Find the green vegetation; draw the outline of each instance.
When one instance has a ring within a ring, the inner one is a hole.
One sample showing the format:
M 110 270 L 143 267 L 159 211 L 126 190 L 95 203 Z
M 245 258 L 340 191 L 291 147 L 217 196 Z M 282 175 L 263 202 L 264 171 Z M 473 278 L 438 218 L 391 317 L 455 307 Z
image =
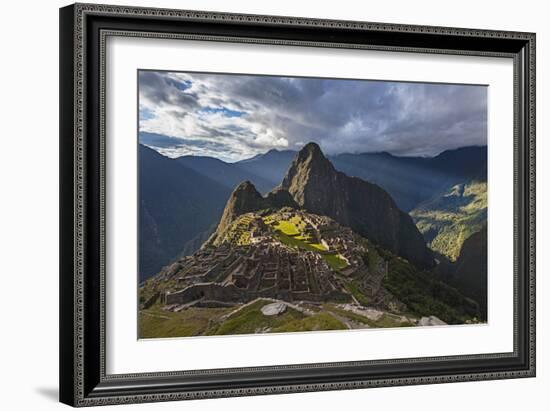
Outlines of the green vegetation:
M 231 310 L 227 308 L 194 308 L 192 307 L 177 313 L 162 310 L 159 306 L 154 306 L 149 309 L 140 311 L 139 316 L 139 338 L 181 337 L 188 336 L 201 335 L 207 331 L 212 321 L 214 321 Z
M 442 195 L 422 204 L 410 213 L 419 229 L 432 249 L 448 257 L 451 261 L 455 261 L 465 240 L 474 233 L 480 230 L 487 220 L 487 182 L 474 182 L 457 185 Z
M 290 221 L 281 220 L 276 222 L 276 224 L 274 228 L 280 231 L 286 235 L 289 236 L 295 236 L 299 234 L 300 234 L 300 232 L 294 223 Z
M 375 272 L 378 268 L 378 266 L 383 260 L 380 256 L 376 251 L 375 247 L 374 247 L 367 243 L 367 248 L 368 250 L 365 263 L 366 263 L 368 268 L 371 273 Z
M 322 255 L 325 260 L 333 270 L 338 271 L 339 271 L 347 267 L 348 265 L 347 261 L 339 254 L 334 254 L 326 253 Z
M 408 307 L 410 311 L 420 316 L 427 316 L 434 315 L 449 324 L 460 324 L 475 317 L 479 318 L 479 309 L 477 303 L 463 296 L 460 292 L 436 279 L 432 274 L 423 271 L 419 271 L 411 264 L 405 260 L 380 249 L 379 252 L 383 254 L 385 258 L 389 260 L 388 274 L 383 281 L 383 286 Z
M 381 318 L 375 322 L 376 326 L 379 328 L 388 328 L 405 327 L 409 327 L 414 325 L 412 324 L 407 322 L 403 322 L 398 318 L 389 314 L 385 313 L 386 314 L 383 314 Z
M 334 304 L 328 303 L 318 307 L 312 306 L 307 308 L 314 314 L 307 315 L 290 307 L 282 314 L 274 316 L 264 316 L 260 309 L 272 301 L 260 300 L 229 315 L 235 308 L 199 308 L 191 307 L 179 312 L 164 311 L 159 304 L 147 310 L 141 310 L 139 314 L 139 338 L 185 337 L 203 335 L 225 335 L 248 334 L 263 332 L 273 333 L 284 332 L 335 330 L 348 329 L 343 319 L 347 319 L 372 328 L 390 328 L 411 326 L 411 323 L 401 321 L 399 315 L 385 314 L 379 319 L 375 321 L 364 316 L 343 309 Z
M 280 240 L 285 244 L 293 247 L 297 247 L 308 251 L 321 252 L 327 251 L 327 248 L 322 244 L 318 242 L 311 242 L 311 236 L 304 232 L 307 226 L 307 224 L 297 215 L 288 220 L 276 220 L 272 223 L 272 227 L 281 235 Z
M 254 333 L 258 330 L 273 329 L 280 327 L 287 323 L 303 319 L 305 315 L 298 311 L 288 307 L 284 313 L 276 316 L 266 316 L 262 314 L 261 309 L 263 306 L 271 302 L 262 300 L 244 308 L 232 315 L 219 325 L 213 327 L 205 333 L 208 335 L 221 335 L 244 334 Z
M 338 307 L 332 304 L 324 304 L 323 307 L 326 310 L 334 313 L 342 317 L 344 317 L 350 320 L 373 327 L 375 322 L 362 315 L 357 314 L 352 312 Z
M 369 306 L 370 304 L 370 300 L 360 291 L 360 287 L 358 285 L 356 281 L 352 280 L 353 281 L 344 281 L 344 284 L 346 289 L 361 305 L 365 306 Z
M 223 335 L 246 334 L 260 332 L 282 332 L 316 330 L 325 330 L 342 329 L 347 328 L 330 315 L 322 312 L 317 312 L 312 316 L 308 316 L 290 307 L 282 314 L 274 316 L 266 316 L 262 314 L 261 307 L 272 302 L 262 300 L 245 307 L 226 318 L 223 317 L 236 308 L 199 308 L 191 307 L 179 312 L 164 311 L 159 304 L 147 310 L 141 310 L 139 316 L 139 338 L 182 337 L 204 335 Z
M 225 242 L 229 242 L 236 245 L 243 246 L 250 245 L 250 232 L 254 219 L 254 213 L 248 213 L 241 216 L 232 223 L 226 230 L 223 237 L 220 241 L 220 243 Z
M 287 235 L 280 231 L 275 231 L 275 235 L 280 242 L 290 247 L 299 248 L 308 251 L 312 251 L 314 252 L 325 251 L 318 248 L 320 244 L 316 246 L 303 240 Z
M 402 322 L 400 316 L 385 313 L 377 320 L 370 319 L 363 315 L 358 314 L 341 308 L 332 304 L 324 304 L 323 307 L 326 310 L 334 313 L 341 317 L 344 317 L 355 322 L 367 325 L 372 328 L 386 328 L 409 327 L 414 325 L 410 322 Z
M 337 272 L 348 266 L 347 261 L 339 254 L 329 251 L 326 246 L 319 242 L 313 241 L 311 235 L 307 233 L 307 223 L 301 219 L 299 215 L 292 216 L 289 220 L 277 219 L 273 214 L 264 218 L 264 222 L 273 228 L 278 239 L 282 243 L 288 246 L 301 249 L 307 251 L 311 251 L 319 253 L 331 268 Z
M 345 325 L 330 314 L 325 312 L 320 312 L 311 316 L 300 319 L 293 320 L 273 329 L 272 332 L 287 332 L 308 331 L 331 330 L 339 330 L 348 329 Z
M 284 313 L 276 316 L 265 316 L 261 313 L 261 309 L 264 305 L 272 303 L 269 301 L 258 301 L 232 315 L 221 324 L 209 330 L 205 335 L 222 335 L 255 333 L 259 330 L 267 331 L 271 333 L 284 332 L 309 331 L 328 330 L 340 330 L 348 328 L 345 325 L 329 313 L 315 309 L 314 314 L 308 316 L 288 306 Z

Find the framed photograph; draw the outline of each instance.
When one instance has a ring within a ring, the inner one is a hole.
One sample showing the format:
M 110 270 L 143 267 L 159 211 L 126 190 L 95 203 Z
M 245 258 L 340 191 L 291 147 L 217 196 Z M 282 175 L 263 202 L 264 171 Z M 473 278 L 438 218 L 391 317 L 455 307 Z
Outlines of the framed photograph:
M 60 203 L 61 207 L 60 306 L 60 401 L 80 406 L 529 377 L 535 376 L 535 34 L 531 33 L 82 4 L 60 9 Z

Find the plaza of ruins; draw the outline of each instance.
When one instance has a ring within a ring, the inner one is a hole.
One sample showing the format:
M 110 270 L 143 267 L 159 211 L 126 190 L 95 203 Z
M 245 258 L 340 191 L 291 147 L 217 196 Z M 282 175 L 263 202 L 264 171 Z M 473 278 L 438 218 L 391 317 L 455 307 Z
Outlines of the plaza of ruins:
M 339 225 L 329 218 L 295 210 L 285 209 L 266 216 L 251 212 L 241 216 L 225 232 L 221 245 L 215 246 L 207 243 L 193 255 L 185 257 L 165 268 L 153 281 L 166 286 L 159 295 L 161 302 L 167 306 L 191 305 L 204 306 L 224 306 L 245 303 L 260 297 L 314 303 L 330 302 L 353 303 L 355 298 L 346 288 L 343 279 L 354 276 L 369 280 L 364 284 L 374 301 L 378 299 L 376 295 L 380 290 L 384 267 L 378 267 L 371 274 L 365 261 L 368 251 L 366 243 L 348 228 Z

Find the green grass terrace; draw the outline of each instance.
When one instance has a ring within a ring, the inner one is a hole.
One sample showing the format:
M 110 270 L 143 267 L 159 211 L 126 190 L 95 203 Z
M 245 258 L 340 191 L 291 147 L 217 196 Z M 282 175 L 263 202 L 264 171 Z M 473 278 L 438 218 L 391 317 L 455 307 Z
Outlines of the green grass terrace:
M 340 271 L 349 265 L 342 255 L 331 251 L 323 244 L 313 239 L 310 235 L 306 233 L 307 229 L 307 223 L 298 216 L 294 216 L 288 220 L 277 220 L 273 215 L 264 217 L 264 222 L 272 227 L 275 231 L 275 233 L 280 242 L 290 247 L 298 248 L 307 251 L 319 253 L 331 268 L 336 271 Z

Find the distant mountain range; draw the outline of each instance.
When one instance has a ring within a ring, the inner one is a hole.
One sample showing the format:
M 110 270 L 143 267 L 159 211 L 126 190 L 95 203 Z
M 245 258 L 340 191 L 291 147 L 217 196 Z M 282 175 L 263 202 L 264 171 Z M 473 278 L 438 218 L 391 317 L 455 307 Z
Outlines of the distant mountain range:
M 351 176 L 355 176 L 379 185 L 385 189 L 391 195 L 402 210 L 409 211 L 415 208 L 419 203 L 428 200 L 442 191 L 456 184 L 473 180 L 486 180 L 487 172 L 487 146 L 482 147 L 467 147 L 446 151 L 432 158 L 414 157 L 399 157 L 386 153 L 342 154 L 330 158 L 336 168 Z
M 206 231 L 214 230 L 226 200 L 231 192 L 230 188 L 213 179 L 198 173 L 180 162 L 163 156 L 154 150 L 140 144 L 139 154 L 139 278 L 143 280 L 158 272 L 164 266 L 181 254 L 189 243 Z M 198 245 L 188 253 L 194 252 L 203 242 L 197 241 Z
M 251 174 L 270 182 L 272 188 L 280 183 L 297 153 L 296 151 L 288 150 L 277 150 L 273 149 L 265 153 L 257 155 L 249 159 L 247 159 L 234 163 L 234 166 Z M 263 192 L 260 185 L 255 178 L 251 180 L 258 189 Z
M 383 327 L 476 323 L 487 313 L 478 303 L 483 282 L 484 237 L 476 233 L 465 241 L 456 264 L 448 263 L 448 269 L 438 278 L 433 275 L 436 264 L 433 254 L 410 215 L 400 209 L 390 195 L 380 186 L 338 171 L 316 143 L 307 143 L 294 157 L 279 185 L 264 195 L 248 180 L 239 183 L 228 197 L 215 231 L 193 255 L 181 256 L 142 283 L 140 290 L 140 336 L 153 337 L 276 332 Z M 163 321 L 179 318 L 183 321 L 160 330 L 158 324 L 150 319 L 163 313 Z M 183 162 L 175 158 L 165 172 L 179 172 Z M 205 320 L 196 327 L 184 325 L 195 315 Z M 176 210 L 183 212 L 195 211 L 184 207 Z M 206 177 L 202 174 L 200 184 L 207 184 Z M 182 213 L 177 218 L 186 219 Z
M 450 187 L 455 184 L 474 179 L 486 180 L 487 170 L 487 146 L 480 147 L 474 146 L 445 151 L 434 157 L 399 157 L 385 152 L 375 153 L 343 154 L 327 157 L 336 169 L 343 172 L 349 176 L 354 176 L 378 185 L 389 193 L 402 211 L 410 211 L 421 202 L 431 198 L 442 190 Z M 295 151 L 287 150 L 283 151 L 271 150 L 264 154 L 261 154 L 249 159 L 233 163 L 236 167 L 247 171 L 268 181 L 274 186 L 283 178 L 288 168 L 296 155 Z M 254 184 L 260 186 L 255 180 L 251 179 Z
M 183 156 L 176 159 L 176 161 L 206 177 L 214 180 L 231 190 L 232 190 L 240 183 L 244 181 L 251 181 L 263 193 L 267 192 L 272 189 L 275 185 L 272 180 L 264 178 L 261 174 L 261 169 L 255 170 L 252 168 L 248 169 L 235 164 L 227 163 L 211 157 L 197 156 Z
M 465 181 L 476 180 L 485 181 L 487 174 L 487 146 L 473 146 L 445 151 L 434 157 L 400 157 L 384 152 L 375 153 L 341 154 L 328 157 L 336 169 L 350 176 L 355 176 L 378 185 L 387 190 L 402 211 L 409 211 L 422 202 L 428 200 L 442 190 Z M 228 163 L 212 157 L 187 155 L 179 157 L 179 161 L 201 174 L 214 179 L 232 188 L 241 181 L 250 180 L 260 192 L 265 193 L 278 184 L 284 176 L 297 152 L 290 150 L 273 150 L 233 163 Z M 149 133 L 140 133 L 143 144 L 161 147 L 174 144 L 173 139 Z
M 185 156 L 175 159 L 167 158 L 144 146 L 140 146 L 140 279 L 145 279 L 159 271 L 161 267 L 173 261 L 176 257 L 193 253 L 215 229 L 227 200 L 233 188 L 243 181 L 250 181 L 260 193 L 267 193 L 283 180 L 297 154 L 294 150 L 280 151 L 274 150 L 231 164 L 211 157 Z M 427 211 L 430 200 L 442 196 L 455 185 L 477 181 L 485 181 L 487 173 L 487 147 L 466 147 L 459 149 L 446 151 L 433 158 L 409 157 L 399 157 L 386 153 L 343 154 L 328 157 L 335 170 L 368 182 L 373 187 L 378 186 L 390 194 L 389 200 L 396 203 L 394 208 L 408 212 L 421 205 Z M 344 217 L 334 219 L 345 225 L 351 224 L 349 219 L 362 215 L 361 208 Z M 331 207 L 334 216 L 342 211 L 334 203 Z M 399 219 L 411 219 L 404 212 Z M 417 262 L 427 258 L 417 256 Z M 355 225 L 360 223 L 353 219 Z

